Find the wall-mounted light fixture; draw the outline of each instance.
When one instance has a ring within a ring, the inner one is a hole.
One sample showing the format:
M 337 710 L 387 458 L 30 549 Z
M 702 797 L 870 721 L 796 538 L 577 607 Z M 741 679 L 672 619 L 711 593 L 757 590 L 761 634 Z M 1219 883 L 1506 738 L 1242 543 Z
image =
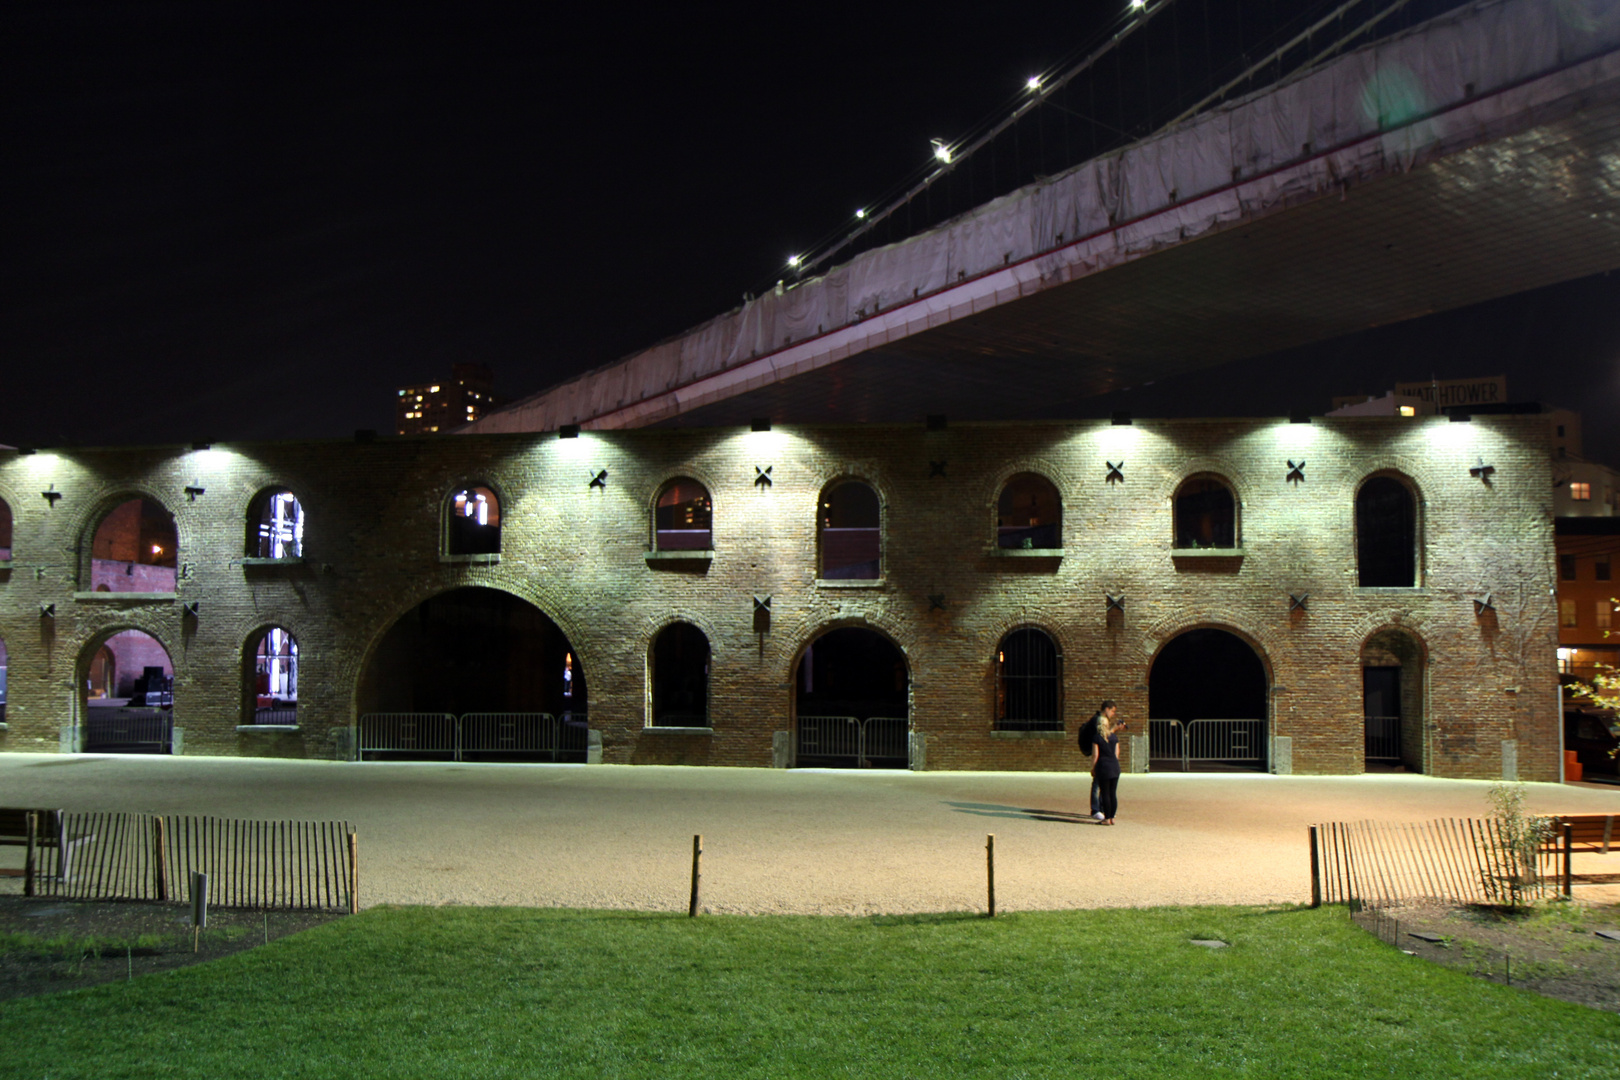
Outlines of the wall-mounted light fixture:
M 29 456 L 37 453 L 36 447 L 16 447 L 16 454 L 19 456 Z
M 212 448 L 210 441 L 204 440 L 199 440 L 192 443 L 190 448 L 194 451 L 206 451 Z
M 1111 424 L 1115 426 L 1128 426 L 1132 424 L 1132 420 L 1131 413 L 1127 411 L 1116 410 L 1111 413 Z
M 772 429 L 771 419 L 767 417 L 753 418 L 751 424 L 751 431 L 756 432 L 770 432 Z
M 1289 422 L 1292 424 L 1308 424 L 1312 422 L 1312 418 L 1309 412 L 1301 410 L 1291 410 L 1289 416 Z
M 189 501 L 194 502 L 198 496 L 204 494 L 206 489 L 202 486 L 199 480 L 194 479 L 192 483 L 184 487 L 184 492 L 187 496 Z
M 580 426 L 577 424 L 561 425 L 558 430 L 558 439 L 574 439 L 578 438 L 580 431 Z
M 1454 422 L 1467 422 L 1471 421 L 1471 414 L 1460 409 L 1453 409 L 1448 410 L 1449 421 Z

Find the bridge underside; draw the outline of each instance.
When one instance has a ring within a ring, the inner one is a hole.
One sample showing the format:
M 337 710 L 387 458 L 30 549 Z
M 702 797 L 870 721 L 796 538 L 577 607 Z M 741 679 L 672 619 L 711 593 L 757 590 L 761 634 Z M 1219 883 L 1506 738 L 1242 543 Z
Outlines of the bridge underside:
M 1620 268 L 1620 103 L 1605 102 L 1503 139 L 1209 232 L 1138 259 L 852 355 L 838 362 L 666 417 L 657 426 L 735 424 L 760 416 L 795 422 L 897 421 L 940 412 L 955 418 L 1018 419 L 1085 415 L 1088 398 L 1196 369 L 1247 358 Z

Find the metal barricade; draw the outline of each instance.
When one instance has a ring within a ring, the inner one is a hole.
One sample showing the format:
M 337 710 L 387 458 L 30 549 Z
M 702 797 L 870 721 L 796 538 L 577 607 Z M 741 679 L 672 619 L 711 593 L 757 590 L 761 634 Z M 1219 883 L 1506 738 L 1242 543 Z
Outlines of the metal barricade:
M 1187 762 L 1207 762 L 1238 766 L 1265 766 L 1267 759 L 1266 721 L 1243 719 L 1196 719 L 1186 725 Z
M 1187 766 L 1187 753 L 1185 730 L 1179 720 L 1149 719 L 1148 724 L 1150 769 L 1153 762 L 1159 762 L 1161 767 L 1170 762 L 1185 772 Z
M 90 708 L 86 710 L 85 739 L 85 752 L 157 753 L 166 754 L 172 751 L 173 720 L 171 710 L 161 708 L 117 707 L 113 708 Z
M 369 713 L 361 716 L 359 722 L 359 754 L 361 760 L 381 760 L 380 755 L 389 755 L 401 758 L 427 756 L 435 760 L 456 760 L 458 747 L 456 718 L 453 714 L 399 712 L 395 713 Z
M 1365 720 L 1365 759 L 1369 762 L 1379 762 L 1400 763 L 1402 759 L 1401 748 L 1401 718 L 1397 716 L 1378 716 L 1366 715 Z
M 909 722 L 903 718 L 874 717 L 864 720 L 846 716 L 802 716 L 798 718 L 797 759 L 800 765 L 825 765 L 863 768 L 872 766 L 874 762 L 897 763 L 902 767 L 909 763 Z
M 587 747 L 587 721 L 584 713 L 565 713 L 561 718 L 549 713 L 470 713 L 459 717 L 458 761 L 475 761 L 487 757 L 543 758 L 554 761 L 583 756 Z

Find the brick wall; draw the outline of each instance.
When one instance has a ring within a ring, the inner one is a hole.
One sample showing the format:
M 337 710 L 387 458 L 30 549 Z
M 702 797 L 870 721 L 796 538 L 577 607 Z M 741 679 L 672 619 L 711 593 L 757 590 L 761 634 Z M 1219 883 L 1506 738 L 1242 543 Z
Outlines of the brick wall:
M 13 562 L 0 572 L 0 632 L 10 651 L 7 750 L 56 750 L 94 645 L 115 629 L 141 628 L 162 642 L 175 663 L 175 713 L 188 753 L 330 755 L 356 716 L 358 689 L 371 654 L 390 626 L 428 597 L 460 585 L 499 588 L 535 604 L 566 634 L 589 682 L 591 726 L 602 731 L 605 761 L 770 765 L 773 733 L 792 729 L 794 665 L 808 643 L 834 625 L 872 626 L 902 649 L 911 675 L 911 714 L 932 768 L 1079 770 L 1083 761 L 1073 733 L 1104 696 L 1119 700 L 1122 717 L 1139 723 L 1148 713 L 1148 672 L 1160 647 L 1189 627 L 1223 627 L 1255 647 L 1271 682 L 1272 733 L 1292 737 L 1295 772 L 1360 773 L 1362 647 L 1379 632 L 1399 627 L 1420 649 L 1425 683 L 1420 732 L 1425 771 L 1447 776 L 1498 777 L 1504 740 L 1516 740 L 1521 778 L 1558 777 L 1551 497 L 1545 424 L 1516 417 L 1477 417 L 1469 424 L 1430 419 L 1167 421 L 1001 424 L 675 430 L 383 440 L 217 445 L 207 452 L 161 447 L 0 455 L 0 494 L 14 510 Z M 176 598 L 130 600 L 91 591 L 90 536 L 113 506 L 145 494 L 174 514 L 180 561 Z M 995 648 L 1004 634 L 1025 624 L 1044 628 L 1062 648 L 1065 732 L 1060 739 L 992 732 Z M 1420 587 L 1364 590 L 1356 585 L 1354 498 L 1358 484 L 1383 469 L 1400 473 L 1420 495 Z M 676 618 L 700 626 L 711 644 L 710 733 L 647 731 L 647 672 L 653 635 Z M 851 476 L 871 484 L 883 506 L 882 577 L 875 582 L 817 582 L 817 502 L 830 483 Z M 300 732 L 242 735 L 244 650 L 270 625 L 284 625 L 300 642 Z M 1240 558 L 1172 559 L 1172 495 L 1183 479 L 1203 473 L 1222 477 L 1237 494 Z M 1049 477 L 1062 495 L 1062 556 L 998 554 L 996 500 L 1005 481 L 1023 471 Z M 648 560 L 657 491 L 677 475 L 699 479 L 713 496 L 713 561 Z M 307 513 L 304 558 L 276 564 L 244 560 L 245 523 L 255 496 L 279 485 L 294 491 Z M 488 484 L 503 502 L 500 560 L 441 556 L 446 497 L 470 483 Z M 753 597 L 772 597 L 770 633 L 754 633 Z M 1486 483 L 1468 473 L 1480 457 L 1496 468 Z M 1306 460 L 1303 482 L 1287 482 L 1288 460 Z M 1108 483 L 1106 462 L 1122 463 L 1123 481 Z M 1290 611 L 1289 593 L 1310 595 L 1304 609 Z M 1124 596 L 1124 612 L 1108 612 L 1105 597 Z

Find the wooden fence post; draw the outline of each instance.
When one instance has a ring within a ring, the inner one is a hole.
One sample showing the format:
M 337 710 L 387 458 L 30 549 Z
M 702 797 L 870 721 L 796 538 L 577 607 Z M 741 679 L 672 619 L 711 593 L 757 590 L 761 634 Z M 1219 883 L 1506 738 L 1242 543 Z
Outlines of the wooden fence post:
M 1311 908 L 1317 908 L 1321 907 L 1321 888 L 1318 831 L 1317 826 L 1309 826 L 1309 835 L 1311 884 Z
M 350 879 L 349 886 L 349 913 L 353 914 L 358 912 L 358 884 L 357 837 L 356 831 L 352 829 L 347 834 L 347 844 L 349 860 Z
M 155 893 L 157 901 L 166 901 L 168 897 L 166 842 L 166 825 L 163 817 L 159 815 L 153 818 L 153 841 L 155 888 Z
M 1572 826 L 1567 821 L 1563 826 L 1563 892 L 1565 899 L 1572 899 Z
M 996 913 L 995 885 L 994 846 L 994 834 L 987 834 L 987 842 L 986 846 L 987 856 L 988 915 L 988 917 L 994 918 Z
M 24 880 L 24 897 L 31 897 L 35 896 L 35 887 L 38 817 L 37 811 L 30 811 L 25 814 L 26 825 Z
M 700 895 L 702 840 L 701 834 L 695 834 L 693 841 L 693 848 L 691 878 L 691 886 L 689 908 L 689 917 L 694 917 L 698 914 L 700 899 Z

